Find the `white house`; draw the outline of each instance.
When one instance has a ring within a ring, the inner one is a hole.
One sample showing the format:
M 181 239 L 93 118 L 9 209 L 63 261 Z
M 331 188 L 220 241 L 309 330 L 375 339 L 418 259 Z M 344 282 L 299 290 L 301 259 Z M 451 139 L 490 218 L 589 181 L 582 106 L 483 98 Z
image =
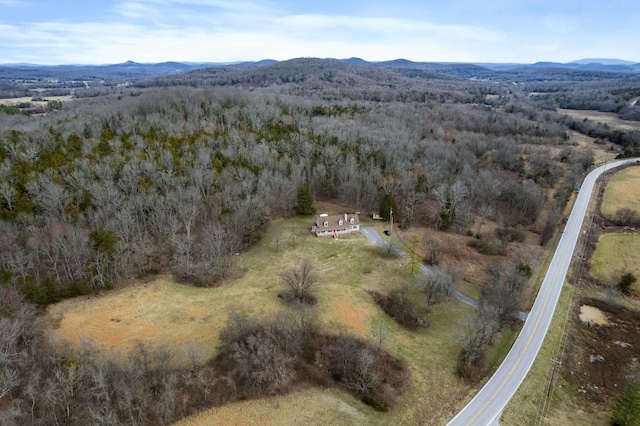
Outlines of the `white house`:
M 320 236 L 333 235 L 334 237 L 340 234 L 346 234 L 359 231 L 359 216 L 356 214 L 349 214 L 345 213 L 344 215 L 331 215 L 323 214 L 316 216 L 315 224 L 311 227 L 311 231 L 317 235 L 315 236 Z

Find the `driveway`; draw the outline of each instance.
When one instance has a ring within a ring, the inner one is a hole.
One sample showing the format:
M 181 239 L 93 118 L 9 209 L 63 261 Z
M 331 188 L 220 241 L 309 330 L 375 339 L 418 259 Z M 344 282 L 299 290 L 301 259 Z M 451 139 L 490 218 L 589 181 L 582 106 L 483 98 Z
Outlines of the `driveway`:
M 378 232 L 373 228 L 368 228 L 366 227 L 359 230 L 371 242 L 381 247 L 387 247 L 388 242 L 386 242 Z M 451 291 L 454 297 L 469 305 L 476 307 L 480 307 L 479 302 L 463 294 L 456 289 L 452 289 Z M 402 250 L 394 246 L 392 252 L 404 258 L 408 258 L 407 254 Z M 421 265 L 420 270 L 427 275 L 431 275 L 432 271 L 425 265 Z M 527 312 L 518 312 L 516 317 L 524 321 L 527 316 Z

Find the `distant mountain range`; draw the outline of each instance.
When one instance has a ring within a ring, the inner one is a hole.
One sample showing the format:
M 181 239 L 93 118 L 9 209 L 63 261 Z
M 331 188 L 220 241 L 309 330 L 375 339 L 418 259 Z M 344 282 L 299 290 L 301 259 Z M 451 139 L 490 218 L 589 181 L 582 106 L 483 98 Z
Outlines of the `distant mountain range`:
M 416 62 L 405 59 L 371 62 L 355 57 L 345 59 L 324 59 L 328 63 L 339 63 L 355 67 L 373 67 L 391 70 L 407 77 L 440 78 L 444 76 L 448 78 L 483 79 L 502 81 L 530 80 L 533 74 L 549 75 L 555 77 L 578 72 L 587 73 L 592 77 L 608 78 L 605 76 L 640 75 L 640 64 L 616 59 L 584 59 L 567 63 L 539 62 L 532 64 L 501 63 Z M 258 61 L 224 63 L 216 62 L 195 63 L 187 62 L 138 63 L 131 61 L 118 64 L 98 65 L 48 65 L 26 64 L 0 64 L 0 79 L 58 79 L 68 81 L 88 80 L 121 81 L 129 81 L 152 77 L 178 75 L 201 69 L 210 69 L 241 70 L 289 63 L 296 60 L 280 61 L 266 59 Z
M 427 64 L 452 65 L 472 64 L 494 70 L 508 70 L 530 68 L 559 68 L 619 72 L 640 72 L 640 63 L 616 59 L 583 59 L 566 63 L 552 62 L 537 62 L 532 64 L 512 63 L 504 63 L 472 62 L 468 63 L 458 62 L 416 62 L 404 59 L 371 62 L 355 57 L 335 60 L 350 65 L 371 65 L 401 67 L 414 67 Z M 159 63 L 141 63 L 130 61 L 118 64 L 94 65 L 43 65 L 27 63 L 0 64 L 3 68 L 40 69 L 46 69 L 58 71 L 79 71 L 90 70 L 110 72 L 127 72 L 133 74 L 156 75 L 163 75 L 188 71 L 195 69 L 223 66 L 254 66 L 269 65 L 280 61 L 268 59 L 258 61 L 234 62 L 176 62 L 172 61 Z

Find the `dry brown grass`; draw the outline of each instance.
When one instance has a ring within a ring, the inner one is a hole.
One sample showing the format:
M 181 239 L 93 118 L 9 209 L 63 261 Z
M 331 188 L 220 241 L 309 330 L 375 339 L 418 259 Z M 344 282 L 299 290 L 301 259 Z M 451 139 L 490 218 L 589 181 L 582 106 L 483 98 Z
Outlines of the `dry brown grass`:
M 32 101 L 32 97 L 8 98 L 0 98 L 0 104 L 11 106 L 17 105 L 21 103 L 30 103 L 33 105 L 45 106 L 48 101 L 54 100 L 66 102 L 72 100 L 74 96 L 68 95 L 63 96 L 46 96 L 44 101 Z
M 371 409 L 347 394 L 336 389 L 308 389 L 297 393 L 256 400 L 235 403 L 211 409 L 177 423 L 176 426 L 221 426 L 254 425 L 269 426 L 322 424 L 326 425 L 343 424 L 365 424 L 367 416 L 364 414 Z
M 262 316 L 287 308 L 276 296 L 280 290 L 279 275 L 280 271 L 299 265 L 304 258 L 312 261 L 320 278 L 317 294 L 321 323 L 328 333 L 347 332 L 372 341 L 375 328 L 384 323 L 390 336 L 383 346 L 386 351 L 406 361 L 411 373 L 411 385 L 396 407 L 388 413 L 379 413 L 348 395 L 335 389 L 310 389 L 278 397 L 241 402 L 208 410 L 179 424 L 186 425 L 262 424 L 266 425 L 325 424 L 347 425 L 354 424 L 444 424 L 472 396 L 473 388 L 459 381 L 454 372 L 459 349 L 456 339 L 458 322 L 471 308 L 454 299 L 434 307 L 428 318 L 429 328 L 412 332 L 404 330 L 378 308 L 366 290 L 385 292 L 410 278 L 404 260 L 384 254 L 359 234 L 339 239 L 317 238 L 308 231 L 308 218 L 275 221 L 269 232 L 255 248 L 237 258 L 237 265 L 244 270 L 244 275 L 217 288 L 205 289 L 178 284 L 169 276 L 160 276 L 120 290 L 66 301 L 48 308 L 52 323 L 51 336 L 61 349 L 72 351 L 84 335 L 102 347 L 115 352 L 122 351 L 140 341 L 171 346 L 178 359 L 194 341 L 207 357 L 215 355 L 217 339 L 230 310 L 235 308 L 254 316 Z M 441 238 L 447 238 L 443 261 L 466 267 L 464 274 L 474 275 L 493 259 L 479 254 L 466 245 L 470 237 L 441 233 Z M 320 211 L 341 212 L 340 208 L 322 204 Z M 385 224 L 362 219 L 366 223 L 385 230 Z M 283 237 L 278 252 L 275 243 L 278 233 Z M 293 232 L 298 236 L 294 242 L 290 237 Z M 73 343 L 63 347 L 65 341 Z
M 596 144 L 596 139 L 576 131 L 569 131 L 569 140 L 570 144 L 576 145 L 581 148 L 590 150 L 593 155 L 595 165 L 603 165 L 606 161 L 611 160 L 620 152 L 620 147 L 612 143 Z
M 70 342 L 76 346 L 83 340 L 90 340 L 99 347 L 110 352 L 118 352 L 132 348 L 138 341 L 155 346 L 161 344 L 170 345 L 177 357 L 182 355 L 187 348 L 195 343 L 204 352 L 204 356 L 209 357 L 214 354 L 218 334 L 224 326 L 229 307 L 225 306 L 221 307 L 215 289 L 195 289 L 175 282 L 170 276 L 159 276 L 151 280 L 117 291 L 67 300 L 49 307 L 48 312 L 51 318 L 56 319 L 57 327 L 50 332 L 52 340 L 62 349 Z
M 599 122 L 604 123 L 618 130 L 631 130 L 631 131 L 640 129 L 640 123 L 636 121 L 622 120 L 617 114 L 592 110 L 581 110 L 557 109 L 558 113 L 567 115 L 580 120 L 586 119 Z

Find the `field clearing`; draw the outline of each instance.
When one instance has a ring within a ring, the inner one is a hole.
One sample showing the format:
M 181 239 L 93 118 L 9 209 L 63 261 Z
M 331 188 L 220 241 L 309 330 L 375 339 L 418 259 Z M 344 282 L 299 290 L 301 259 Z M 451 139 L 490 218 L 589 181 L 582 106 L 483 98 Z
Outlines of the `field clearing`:
M 570 117 L 582 120 L 586 118 L 587 119 L 593 121 L 604 123 L 616 129 L 623 130 L 640 130 L 640 122 L 620 119 L 617 114 L 597 111 L 593 110 L 580 110 L 562 109 L 560 108 L 556 110 L 560 114 L 565 114 Z
M 302 424 L 306 425 L 317 424 L 322 420 L 322 424 L 332 425 L 339 424 L 362 424 L 367 418 L 366 414 L 370 409 L 348 394 L 335 389 L 323 389 L 313 388 L 294 393 L 257 400 L 246 401 L 230 404 L 205 411 L 190 418 L 177 422 L 174 426 L 184 426 L 199 425 L 203 426 L 250 425 L 273 426 Z
M 571 144 L 574 144 L 582 148 L 590 149 L 593 155 L 595 165 L 602 165 L 607 161 L 614 158 L 619 152 L 619 146 L 610 143 L 604 144 L 595 144 L 596 139 L 576 131 L 569 131 L 569 140 Z
M 275 249 L 274 234 L 267 235 L 257 248 L 237 259 L 238 265 L 246 271 L 241 278 L 216 288 L 204 289 L 178 283 L 169 275 L 159 276 L 120 290 L 63 301 L 49 308 L 49 314 L 57 324 L 57 329 L 51 332 L 53 340 L 78 343 L 84 338 L 95 340 L 102 348 L 117 351 L 132 347 L 139 341 L 150 344 L 169 344 L 177 350 L 189 342 L 195 342 L 210 356 L 215 355 L 215 343 L 229 313 L 236 309 L 251 315 L 264 316 L 285 308 L 276 295 L 281 290 L 279 272 L 298 266 L 305 258 L 311 260 L 322 281 L 318 293 L 318 304 L 322 322 L 335 323 L 360 336 L 364 336 L 368 331 L 375 306 L 361 289 L 382 289 L 394 282 L 383 278 L 384 272 L 396 268 L 396 276 L 402 275 L 402 263 L 398 258 L 382 259 L 376 250 L 359 234 L 335 240 L 331 238 L 318 239 L 305 228 L 282 229 L 281 223 L 273 226 L 274 232 L 296 233 L 295 243 L 287 238 L 277 253 Z M 371 266 L 371 273 L 365 274 L 362 267 L 366 264 Z
M 65 102 L 73 99 L 73 95 L 65 95 L 63 96 L 46 96 L 45 99 L 47 100 L 39 101 L 32 101 L 32 96 L 23 97 L 17 98 L 0 98 L 0 103 L 9 106 L 13 106 L 17 105 L 21 103 L 30 103 L 33 105 L 37 105 L 42 106 L 46 105 L 48 101 L 56 100 Z
M 640 214 L 640 167 L 629 167 L 613 175 L 606 187 L 601 207 L 602 214 L 608 218 L 613 219 L 617 210 L 621 208 L 626 208 L 634 210 Z
M 300 407 L 305 407 L 305 424 L 436 424 L 446 422 L 471 395 L 472 387 L 460 381 L 454 373 L 459 349 L 456 340 L 458 322 L 471 308 L 454 299 L 434 307 L 428 318 L 429 328 L 411 332 L 402 329 L 376 306 L 365 290 L 385 291 L 409 278 L 404 262 L 396 256 L 386 256 L 359 233 L 341 239 L 317 238 L 308 231 L 308 219 L 277 220 L 256 248 L 236 259 L 245 272 L 242 277 L 213 289 L 201 289 L 177 283 L 169 276 L 158 276 L 123 289 L 65 301 L 50 307 L 48 312 L 52 325 L 50 337 L 60 351 L 72 351 L 85 339 L 90 339 L 98 346 L 117 354 L 141 341 L 153 345 L 165 344 L 171 347 L 176 365 L 197 345 L 202 361 L 215 355 L 217 339 L 229 312 L 234 308 L 251 315 L 263 316 L 286 308 L 277 297 L 280 287 L 278 274 L 308 258 L 314 265 L 321 282 L 317 292 L 320 320 L 327 331 L 334 333 L 344 331 L 366 339 L 373 339 L 374 328 L 381 326 L 389 330 L 389 340 L 383 345 L 386 350 L 408 362 L 412 384 L 397 407 L 387 413 L 380 413 L 337 389 L 314 389 L 263 400 L 245 401 L 211 409 L 181 423 L 185 425 L 236 424 L 239 418 L 267 425 L 300 424 Z M 280 248 L 276 252 L 276 239 Z
M 630 272 L 637 276 L 640 276 L 640 234 L 605 234 L 600 237 L 595 251 L 592 258 L 591 270 L 590 271 L 593 276 L 606 281 L 613 280 L 615 283 L 623 272 Z M 636 291 L 640 289 L 637 281 L 633 287 Z

